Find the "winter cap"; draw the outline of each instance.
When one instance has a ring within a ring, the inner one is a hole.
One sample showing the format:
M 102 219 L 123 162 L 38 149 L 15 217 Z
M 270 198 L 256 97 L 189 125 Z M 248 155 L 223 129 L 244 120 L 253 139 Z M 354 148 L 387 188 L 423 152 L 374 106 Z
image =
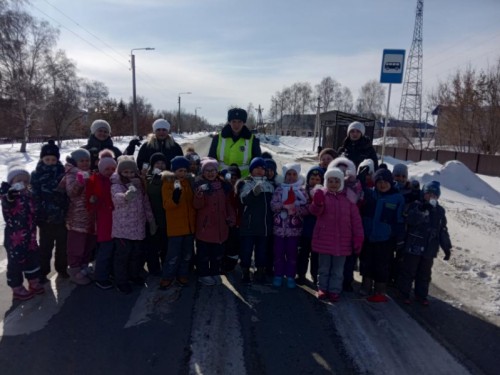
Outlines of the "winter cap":
M 363 137 L 365 134 L 365 126 L 360 122 L 355 121 L 348 125 L 347 133 L 349 136 L 350 131 L 354 129 L 360 131 Z
M 98 159 L 106 158 L 107 157 L 115 159 L 115 155 L 113 151 L 109 149 L 102 149 L 98 154 Z
M 168 164 L 167 161 L 166 156 L 162 153 L 159 152 L 152 154 L 149 161 L 150 167 L 151 168 L 159 161 L 163 161 L 166 165 Z
M 249 167 L 249 172 L 251 173 L 254 168 L 259 167 L 266 168 L 266 164 L 265 159 L 264 159 L 260 157 L 256 157 L 252 159 L 250 164 Z
M 374 177 L 373 178 L 375 183 L 377 183 L 379 181 L 385 181 L 391 184 L 392 186 L 393 182 L 393 177 L 391 172 L 387 169 L 378 169 L 375 173 Z
M 319 175 L 321 179 L 321 184 L 323 184 L 324 177 L 324 173 L 325 173 L 324 169 L 318 166 L 313 166 L 308 172 L 306 178 L 307 183 L 312 175 Z
M 275 161 L 271 158 L 264 158 L 265 164 L 265 168 L 268 169 L 273 170 L 276 175 L 277 172 L 277 165 Z
M 195 162 L 198 166 L 200 163 L 201 158 L 200 157 L 196 152 L 192 151 L 193 152 L 187 152 L 185 155 L 185 156 L 191 163 Z
M 407 178 L 408 176 L 408 169 L 406 165 L 404 164 L 399 163 L 399 164 L 394 165 L 393 170 L 392 172 L 393 176 L 403 176 Z
M 440 186 L 440 182 L 434 180 L 428 183 L 424 184 L 424 185 L 422 189 L 423 194 L 430 193 L 435 195 L 439 198 L 441 193 Z
M 283 175 L 284 177 L 289 170 L 293 170 L 298 174 L 296 175 L 300 175 L 301 169 L 301 165 L 297 163 L 288 163 L 282 166 Z
M 88 150 L 81 148 L 79 148 L 70 153 L 70 158 L 74 160 L 76 162 L 78 162 L 83 159 L 91 159 L 91 156 Z
M 328 168 L 326 169 L 335 168 L 341 168 L 339 167 L 343 166 L 347 167 L 345 168 L 346 172 L 349 171 L 351 175 L 356 175 L 356 167 L 354 163 L 349 159 L 343 156 L 339 156 L 329 163 Z
M 60 155 L 60 154 L 58 146 L 56 145 L 54 140 L 50 139 L 47 144 L 44 144 L 41 148 L 40 159 L 41 159 L 45 156 L 55 156 L 59 161 Z
M 324 148 L 319 154 L 319 160 L 321 160 L 322 156 L 326 154 L 331 155 L 332 158 L 334 159 L 338 157 L 338 153 L 333 149 L 331 148 Z
M 103 157 L 101 156 L 98 163 L 98 169 L 100 173 L 103 173 L 108 167 L 112 166 L 116 167 L 117 166 L 117 162 L 112 158 L 114 157 L 106 156 Z
M 91 134 L 95 134 L 95 132 L 99 129 L 105 129 L 109 132 L 107 133 L 111 133 L 111 128 L 108 122 L 104 120 L 100 119 L 98 119 L 93 122 L 90 128 L 91 132 Z
M 330 168 L 325 172 L 324 177 L 325 185 L 329 178 L 336 178 L 340 180 L 340 187 L 338 191 L 342 191 L 344 187 L 344 173 L 338 168 L 333 167 L 335 168 Z
M 26 175 L 29 180 L 30 174 L 26 168 L 22 165 L 13 165 L 9 167 L 7 177 L 7 181 L 11 186 L 12 184 L 12 180 L 16 177 L 20 175 Z
M 237 166 L 233 165 L 232 165 L 227 168 L 227 173 L 230 173 L 232 177 L 233 176 L 237 177 L 239 180 L 241 177 L 241 171 Z
M 175 171 L 182 168 L 187 169 L 191 168 L 190 167 L 190 162 L 186 157 L 182 156 L 176 156 L 170 161 L 171 167 L 171 171 Z
M 169 131 L 171 126 L 169 122 L 167 120 L 163 119 L 159 119 L 155 120 L 152 126 L 154 132 L 155 130 L 155 132 L 159 129 L 164 129 L 168 131 Z
M 247 119 L 247 113 L 244 109 L 238 108 L 233 108 L 228 111 L 228 122 L 230 122 L 232 120 L 240 120 L 244 123 L 246 123 Z
M 368 173 L 371 175 L 373 175 L 374 171 L 374 163 L 372 159 L 364 159 L 360 164 L 357 171 L 358 171 L 358 175 L 364 167 L 368 167 Z
M 133 156 L 125 155 L 123 155 L 117 158 L 118 162 L 117 169 L 118 174 L 120 174 L 125 170 L 131 170 L 137 172 L 138 168 Z
M 207 168 L 212 167 L 212 168 L 217 170 L 218 168 L 218 162 L 216 159 L 209 157 L 205 157 L 200 160 L 201 167 L 201 172 L 203 173 Z

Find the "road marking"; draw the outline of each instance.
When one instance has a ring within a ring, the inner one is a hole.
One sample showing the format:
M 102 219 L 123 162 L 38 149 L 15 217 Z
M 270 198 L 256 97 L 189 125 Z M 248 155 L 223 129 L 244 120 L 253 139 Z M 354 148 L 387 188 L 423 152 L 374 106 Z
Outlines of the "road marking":
M 5 317 L 0 323 L 0 336 L 13 336 L 33 333 L 42 329 L 46 326 L 51 318 L 59 311 L 67 298 L 76 286 L 67 279 L 59 279 L 56 274 L 50 278 L 50 288 L 45 286 L 46 292 L 42 295 L 36 295 L 33 299 L 23 302 Z

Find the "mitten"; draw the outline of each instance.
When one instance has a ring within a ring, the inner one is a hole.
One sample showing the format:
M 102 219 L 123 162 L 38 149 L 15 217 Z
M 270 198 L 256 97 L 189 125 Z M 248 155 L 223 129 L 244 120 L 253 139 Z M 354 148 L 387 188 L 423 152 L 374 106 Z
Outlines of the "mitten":
M 443 260 L 448 261 L 450 259 L 451 255 L 451 250 L 445 250 L 445 255 L 443 259 Z
M 89 174 L 88 172 L 79 171 L 76 175 L 76 179 L 79 184 L 84 185 L 88 179 L 89 178 Z
M 125 193 L 125 198 L 127 201 L 131 201 L 132 200 L 136 197 L 137 193 L 137 190 L 132 186 L 131 185 Z
M 7 200 L 11 202 L 17 197 L 20 195 L 20 191 L 16 189 L 13 187 L 12 187 L 8 190 L 7 195 Z
M 315 205 L 321 206 L 324 204 L 325 200 L 325 196 L 323 190 L 317 189 L 319 190 L 316 190 L 313 197 L 313 201 Z
M 155 220 L 153 219 L 149 224 L 149 231 L 151 236 L 155 235 L 155 234 L 157 231 L 158 227 Z
M 173 194 L 172 199 L 175 204 L 179 204 L 181 195 L 182 192 L 180 188 L 175 188 L 173 192 Z
M 257 183 L 252 190 L 253 190 L 253 194 L 257 196 L 258 195 L 263 192 L 263 188 L 261 184 L 259 183 Z

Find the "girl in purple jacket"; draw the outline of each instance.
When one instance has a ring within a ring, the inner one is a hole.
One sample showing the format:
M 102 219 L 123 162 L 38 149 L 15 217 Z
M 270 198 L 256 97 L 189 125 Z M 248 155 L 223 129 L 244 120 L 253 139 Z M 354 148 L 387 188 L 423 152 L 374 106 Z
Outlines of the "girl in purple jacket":
M 281 286 L 285 275 L 287 279 L 287 288 L 296 288 L 295 276 L 297 268 L 297 260 L 299 240 L 302 233 L 303 223 L 303 216 L 308 214 L 307 203 L 307 194 L 303 186 L 304 180 L 300 173 L 301 168 L 299 164 L 294 164 L 290 163 L 283 166 L 283 170 L 284 180 L 275 191 L 271 203 L 271 208 L 273 212 L 274 254 L 274 274 L 273 285 L 277 287 Z
M 309 208 L 310 212 L 318 217 L 314 230 L 312 245 L 312 249 L 319 254 L 318 299 L 338 302 L 342 288 L 344 263 L 347 256 L 351 254 L 353 250 L 356 254 L 360 253 L 363 240 L 363 229 L 360 215 L 357 206 L 348 199 L 344 190 L 344 174 L 339 168 L 332 168 L 327 170 L 324 176 L 326 188 L 317 189 L 314 194 L 313 201 Z

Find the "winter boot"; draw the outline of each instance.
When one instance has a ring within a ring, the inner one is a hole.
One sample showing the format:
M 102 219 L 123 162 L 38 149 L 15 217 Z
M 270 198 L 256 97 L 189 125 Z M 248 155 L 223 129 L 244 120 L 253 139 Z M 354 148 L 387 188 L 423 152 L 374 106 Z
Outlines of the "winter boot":
M 370 302 L 381 303 L 388 302 L 389 299 L 386 294 L 386 283 L 383 283 L 375 282 L 374 294 L 366 299 Z
M 28 291 L 22 284 L 21 286 L 15 287 L 12 288 L 13 294 L 13 299 L 23 301 L 28 300 L 34 297 L 34 294 L 30 291 Z
M 29 286 L 29 291 L 33 294 L 41 294 L 45 293 L 45 290 L 43 286 L 40 282 L 38 278 L 36 278 L 34 279 L 28 280 Z
M 74 283 L 78 285 L 88 285 L 91 281 L 88 277 L 84 275 L 79 267 L 76 267 L 72 268 L 68 268 L 68 273 L 70 276 L 70 280 Z
M 373 286 L 373 279 L 363 276 L 361 286 L 359 290 L 359 294 L 363 296 L 368 296 L 372 294 Z
M 242 274 L 241 283 L 243 284 L 247 284 L 251 283 L 250 273 L 250 269 L 248 268 L 242 268 Z
M 264 267 L 258 267 L 256 273 L 255 271 L 254 278 L 255 282 L 263 284 L 266 280 L 266 268 Z

